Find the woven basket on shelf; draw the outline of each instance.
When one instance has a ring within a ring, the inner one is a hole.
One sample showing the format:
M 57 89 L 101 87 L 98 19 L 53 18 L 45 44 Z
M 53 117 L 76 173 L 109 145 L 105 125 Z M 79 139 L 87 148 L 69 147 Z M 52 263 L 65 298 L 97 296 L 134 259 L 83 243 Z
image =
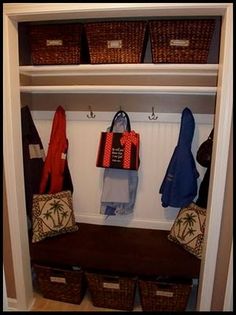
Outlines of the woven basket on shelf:
M 192 285 L 192 281 L 188 281 L 181 283 L 168 281 L 158 280 L 153 279 L 149 280 L 139 279 L 138 282 L 139 290 L 140 294 L 141 304 L 143 311 L 184 311 L 186 308 Z
M 55 268 L 34 264 L 33 267 L 35 271 L 36 277 L 36 282 L 39 289 L 45 298 L 75 304 L 80 304 L 84 296 L 85 290 L 86 289 L 84 272 L 81 270 L 75 270 L 63 268 Z
M 151 41 L 152 59 L 153 63 L 207 63 L 208 55 L 211 41 L 215 25 L 215 19 L 181 19 L 179 20 L 157 20 L 149 22 L 150 37 Z
M 54 65 L 81 64 L 81 43 L 82 25 L 79 23 L 73 23 L 69 24 L 52 24 L 30 25 L 29 35 L 31 48 L 31 60 L 33 65 Z
M 139 63 L 143 62 L 146 41 L 145 38 L 147 22 L 143 21 L 113 21 L 111 22 L 105 22 L 89 23 L 85 24 L 85 28 L 88 44 L 89 49 L 90 61 L 92 64 L 113 63 Z
M 90 292 L 93 305 L 96 306 L 106 308 L 124 310 L 133 310 L 136 284 L 136 278 L 132 277 L 122 276 L 116 276 L 106 275 L 95 273 L 89 272 L 85 272 L 86 277 L 88 285 L 89 292 Z

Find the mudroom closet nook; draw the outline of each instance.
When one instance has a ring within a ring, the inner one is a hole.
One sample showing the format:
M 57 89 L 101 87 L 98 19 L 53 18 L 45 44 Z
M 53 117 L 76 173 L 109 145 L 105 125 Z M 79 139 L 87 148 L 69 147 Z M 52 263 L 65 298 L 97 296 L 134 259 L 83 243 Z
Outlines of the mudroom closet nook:
M 63 106 L 66 116 L 66 130 L 69 146 L 67 157 L 74 188 L 73 195 L 73 204 L 75 220 L 79 225 L 84 224 L 81 230 L 86 239 L 86 228 L 91 224 L 101 227 L 109 226 L 112 240 L 112 226 L 119 227 L 134 231 L 134 238 L 139 229 L 169 232 L 175 220 L 180 208 L 162 206 L 159 190 L 173 152 L 178 140 L 182 112 L 186 107 L 191 110 L 195 121 L 195 127 L 192 145 L 192 152 L 195 159 L 200 144 L 204 142 L 214 127 L 214 136 L 206 217 L 206 226 L 202 258 L 200 262 L 188 270 L 198 287 L 196 311 L 210 311 L 216 299 L 217 268 L 222 232 L 228 160 L 232 127 L 232 4 L 221 3 L 209 4 L 205 3 L 145 4 L 114 3 L 100 4 L 71 4 L 4 4 L 3 18 L 4 50 L 4 74 L 3 125 L 4 172 L 15 285 L 17 310 L 29 310 L 33 302 L 33 287 L 30 255 L 47 260 L 45 253 L 40 257 L 33 247 L 29 248 L 29 238 L 26 212 L 23 167 L 21 117 L 21 108 L 28 106 L 46 152 L 48 148 L 53 117 L 58 106 Z M 171 20 L 184 19 L 214 19 L 215 25 L 206 63 L 153 63 L 150 37 L 147 35 L 143 63 L 130 64 L 92 64 L 87 60 L 79 64 L 71 65 L 32 65 L 27 29 L 32 25 L 64 23 L 84 23 L 107 21 L 141 21 L 162 20 L 167 18 Z M 104 169 L 96 167 L 96 162 L 100 133 L 107 130 L 115 114 L 120 110 L 127 112 L 133 129 L 140 135 L 140 163 L 138 171 L 138 185 L 136 199 L 133 213 L 127 215 L 105 216 L 100 213 Z M 142 268 L 155 261 L 154 254 L 150 253 L 142 267 L 130 267 L 133 272 L 142 273 Z M 198 176 L 198 190 L 206 169 L 196 162 Z M 125 264 L 114 262 L 114 270 L 124 271 Z M 229 266 L 230 249 L 224 256 L 224 263 Z M 225 298 L 232 293 L 227 282 L 224 292 Z M 227 249 L 232 247 L 232 234 L 227 239 Z M 85 263 L 90 267 L 90 259 L 84 258 Z M 228 267 L 226 278 L 233 271 Z M 227 216 L 232 216 L 231 210 L 227 210 Z M 138 253 L 134 253 L 138 266 Z M 92 263 L 90 268 L 95 268 L 97 264 Z M 98 232 L 92 229 L 95 238 Z

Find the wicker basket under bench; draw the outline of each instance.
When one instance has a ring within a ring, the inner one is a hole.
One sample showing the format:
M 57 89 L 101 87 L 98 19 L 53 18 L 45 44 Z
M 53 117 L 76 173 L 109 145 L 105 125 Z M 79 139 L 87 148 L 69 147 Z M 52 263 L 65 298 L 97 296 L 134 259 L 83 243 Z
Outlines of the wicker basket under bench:
M 124 310 L 131 311 L 134 307 L 134 303 L 135 293 L 137 278 L 135 277 L 114 274 L 93 272 L 85 272 L 88 285 L 89 292 L 90 292 L 93 305 L 96 306 L 106 308 Z
M 188 301 L 192 287 L 192 281 L 188 279 L 179 279 L 163 277 L 153 277 L 148 279 L 142 278 L 138 279 L 138 284 L 141 304 L 143 311 L 185 311 L 187 306 Z
M 64 266 L 62 267 L 54 267 L 46 265 L 33 264 L 33 269 L 36 275 L 36 284 L 38 289 L 45 298 L 75 304 L 80 304 L 84 296 L 86 289 L 86 284 L 84 272 L 79 268 L 75 266 L 73 267 Z

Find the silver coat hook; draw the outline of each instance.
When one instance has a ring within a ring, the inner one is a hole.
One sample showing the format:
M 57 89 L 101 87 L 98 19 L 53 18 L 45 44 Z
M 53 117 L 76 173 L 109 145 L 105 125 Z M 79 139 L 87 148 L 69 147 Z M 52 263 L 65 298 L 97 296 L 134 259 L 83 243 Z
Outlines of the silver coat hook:
M 87 113 L 87 118 L 92 119 L 90 118 L 95 118 L 96 116 L 93 112 L 91 108 L 91 106 L 89 106 L 90 113 L 88 115 Z
M 156 115 L 154 111 L 154 107 L 152 107 L 152 114 L 148 116 L 149 120 L 157 120 L 158 116 L 159 115 Z

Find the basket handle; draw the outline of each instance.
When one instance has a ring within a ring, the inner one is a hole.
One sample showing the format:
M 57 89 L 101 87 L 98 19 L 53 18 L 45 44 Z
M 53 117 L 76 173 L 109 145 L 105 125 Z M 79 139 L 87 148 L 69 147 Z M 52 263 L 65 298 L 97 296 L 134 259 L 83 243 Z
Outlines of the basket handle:
M 159 283 L 157 284 L 158 288 L 163 289 L 168 289 L 174 286 L 174 284 L 172 283 L 168 283 L 164 282 L 166 283 Z
M 50 272 L 50 276 L 61 277 L 65 277 L 65 272 L 63 270 L 59 270 L 51 269 Z
M 115 283 L 119 283 L 119 276 L 105 275 L 107 276 L 103 276 L 102 279 L 103 283 L 105 281 Z

